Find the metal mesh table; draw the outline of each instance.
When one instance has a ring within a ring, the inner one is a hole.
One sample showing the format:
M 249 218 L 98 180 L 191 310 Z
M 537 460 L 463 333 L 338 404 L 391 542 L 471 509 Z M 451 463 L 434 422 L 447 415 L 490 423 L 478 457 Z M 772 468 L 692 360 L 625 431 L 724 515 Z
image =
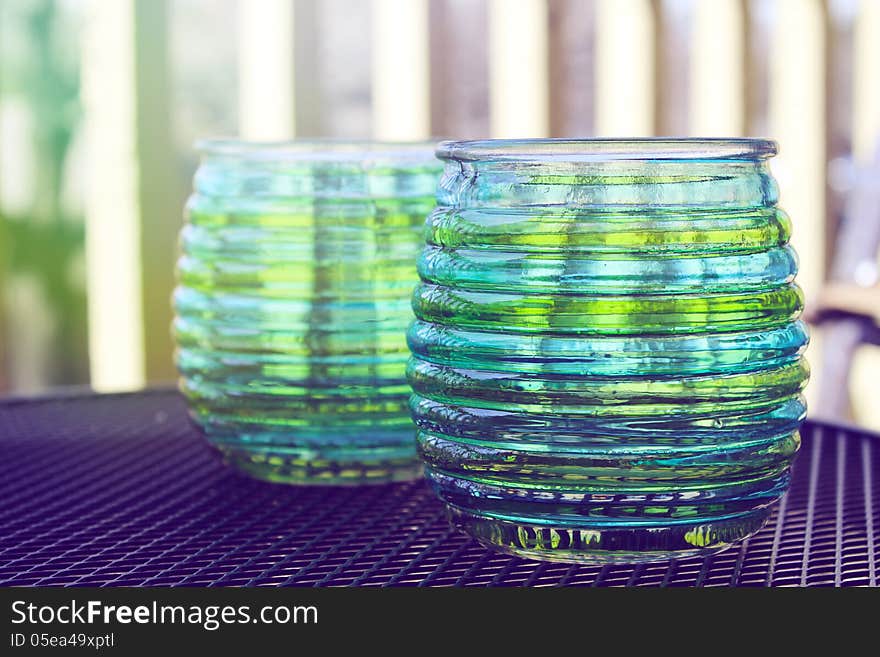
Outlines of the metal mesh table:
M 440 505 L 422 482 L 365 488 L 294 488 L 251 480 L 225 467 L 187 421 L 182 399 L 168 390 L 125 395 L 85 395 L 1 402 L 0 411 L 0 585 L 469 585 L 642 585 L 649 586 L 876 585 L 880 518 L 880 443 L 878 437 L 849 428 L 807 423 L 791 490 L 765 528 L 741 547 L 707 558 L 638 566 L 619 565 L 602 567 L 538 563 L 489 552 L 447 525 Z

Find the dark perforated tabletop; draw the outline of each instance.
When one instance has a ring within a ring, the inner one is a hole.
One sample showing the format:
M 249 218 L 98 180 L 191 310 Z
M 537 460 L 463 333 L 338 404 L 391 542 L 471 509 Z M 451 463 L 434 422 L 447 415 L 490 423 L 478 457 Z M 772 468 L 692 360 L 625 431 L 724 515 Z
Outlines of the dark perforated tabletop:
M 448 526 L 440 505 L 422 482 L 363 488 L 296 488 L 252 480 L 227 469 L 188 422 L 181 397 L 171 390 L 119 395 L 81 395 L 0 401 L 0 585 L 139 585 L 329 585 L 414 586 L 570 585 L 719 586 L 876 585 L 880 518 L 880 437 L 857 430 L 807 422 L 791 489 L 765 528 L 739 547 L 712 557 L 638 566 L 620 565 L 601 567 L 533 562 L 490 552 Z

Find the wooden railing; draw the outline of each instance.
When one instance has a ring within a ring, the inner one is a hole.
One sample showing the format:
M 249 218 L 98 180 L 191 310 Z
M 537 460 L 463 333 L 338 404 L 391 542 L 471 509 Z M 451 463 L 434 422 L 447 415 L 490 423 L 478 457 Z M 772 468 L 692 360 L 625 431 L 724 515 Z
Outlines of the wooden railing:
M 801 257 L 800 281 L 809 297 L 817 292 L 824 278 L 844 204 L 849 163 L 870 160 L 880 134 L 880 0 L 314 0 L 243 0 L 218 4 L 236 8 L 238 69 L 229 71 L 229 102 L 237 104 L 239 133 L 246 138 L 275 139 L 317 135 L 417 140 L 432 135 L 452 137 L 631 136 L 643 135 L 768 136 L 778 140 L 782 149 L 774 164 L 784 206 L 793 217 L 796 247 Z M 92 183 L 86 199 L 92 382 L 99 389 L 134 387 L 150 380 L 171 378 L 168 301 L 174 257 L 173 243 L 187 182 L 178 174 L 180 157 L 170 145 L 175 99 L 169 91 L 168 73 L 176 64 L 168 46 L 170 0 L 91 0 L 83 51 L 83 80 Z M 209 13 L 202 29 L 213 29 Z

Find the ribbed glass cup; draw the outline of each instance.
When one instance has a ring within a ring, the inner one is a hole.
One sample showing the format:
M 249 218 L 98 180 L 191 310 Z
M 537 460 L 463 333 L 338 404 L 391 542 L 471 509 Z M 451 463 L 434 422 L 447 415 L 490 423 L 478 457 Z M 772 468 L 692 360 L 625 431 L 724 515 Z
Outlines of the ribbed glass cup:
M 211 140 L 199 145 L 202 158 L 186 213 L 187 221 L 181 235 L 174 322 L 180 383 L 195 421 L 232 464 L 261 479 L 302 484 L 360 484 L 413 478 L 420 472 L 407 400 L 405 330 L 411 319 L 410 301 L 424 218 L 434 206 L 434 193 L 441 168 L 430 144 L 351 143 L 326 141 L 267 144 Z
M 777 187 L 767 165 L 777 146 L 765 140 L 548 140 L 443 142 L 437 152 L 446 165 L 418 267 L 422 282 L 413 294 L 416 320 L 409 329 L 411 406 L 427 476 L 457 525 L 485 545 L 523 556 L 549 560 L 600 563 L 661 560 L 718 551 L 758 531 L 788 485 L 805 406 L 801 393 L 809 373 L 802 353 L 809 338 L 801 321 L 802 295 L 794 280 L 798 262 L 788 242 L 792 224 L 777 204 Z

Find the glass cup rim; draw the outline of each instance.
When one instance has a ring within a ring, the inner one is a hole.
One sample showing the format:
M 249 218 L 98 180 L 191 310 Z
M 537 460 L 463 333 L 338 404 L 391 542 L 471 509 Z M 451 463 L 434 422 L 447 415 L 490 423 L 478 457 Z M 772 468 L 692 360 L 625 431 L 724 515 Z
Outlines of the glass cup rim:
M 439 140 L 395 141 L 319 138 L 280 140 L 253 140 L 221 137 L 196 140 L 194 150 L 203 157 L 225 157 L 246 160 L 289 162 L 363 163 L 367 162 L 384 163 L 411 163 L 436 162 L 435 151 Z
M 590 162 L 622 161 L 645 162 L 656 161 L 744 160 L 749 161 L 768 159 L 778 153 L 778 144 L 774 140 L 763 138 L 716 138 L 694 137 L 682 138 L 660 137 L 639 138 L 599 138 L 577 139 L 566 138 L 530 139 L 496 139 L 453 141 L 443 141 L 438 144 L 436 154 L 439 159 L 459 161 Z

